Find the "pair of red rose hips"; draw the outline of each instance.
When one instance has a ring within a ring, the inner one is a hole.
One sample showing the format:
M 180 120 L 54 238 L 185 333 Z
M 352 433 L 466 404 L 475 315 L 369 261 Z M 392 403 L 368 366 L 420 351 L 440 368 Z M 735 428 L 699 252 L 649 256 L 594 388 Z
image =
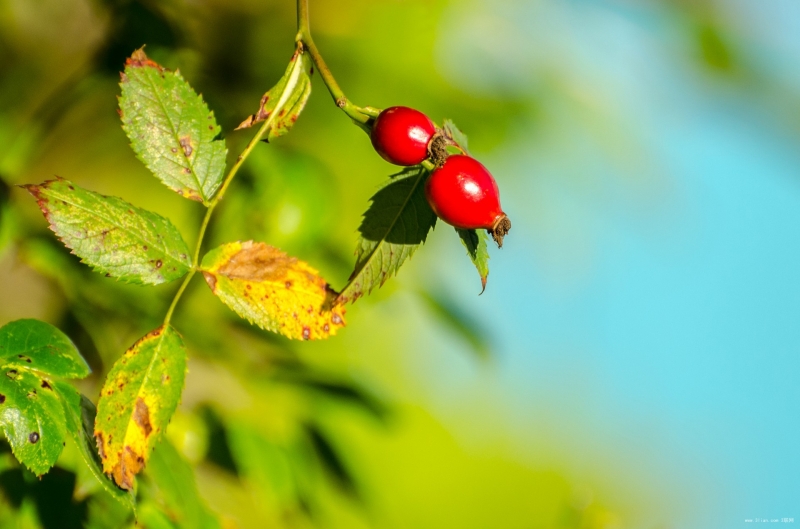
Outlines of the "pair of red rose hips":
M 500 206 L 498 186 L 491 174 L 480 162 L 467 155 L 447 155 L 445 150 L 445 154 L 436 156 L 437 166 L 426 183 L 425 192 L 430 206 L 439 218 L 457 228 L 466 229 L 487 229 L 500 247 L 503 238 L 510 228 L 510 222 Z M 376 151 L 387 161 L 396 165 L 407 166 L 420 164 L 434 154 L 436 138 L 443 138 L 443 134 L 425 114 L 407 107 L 397 106 L 382 111 L 375 120 L 371 134 L 372 143 Z

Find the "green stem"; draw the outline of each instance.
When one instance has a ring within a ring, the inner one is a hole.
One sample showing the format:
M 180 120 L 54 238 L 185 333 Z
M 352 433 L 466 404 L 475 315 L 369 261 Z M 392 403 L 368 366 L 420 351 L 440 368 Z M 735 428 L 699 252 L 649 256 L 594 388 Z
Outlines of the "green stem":
M 310 30 L 308 8 L 308 0 L 297 0 L 297 8 L 298 30 L 296 41 L 301 44 L 311 57 L 336 104 L 358 125 L 369 133 L 369 120 L 377 116 L 380 110 L 372 107 L 358 107 L 347 99 L 318 50 L 311 36 Z M 200 254 L 210 219 L 216 207 L 223 197 L 231 182 L 246 159 L 268 130 L 274 120 L 272 114 L 262 125 L 254 137 L 252 138 L 226 176 L 218 192 L 209 204 L 198 234 L 197 241 L 192 261 L 192 268 L 185 278 L 172 300 L 164 319 L 164 326 L 169 324 L 179 301 L 198 270 Z
M 193 267 L 185 278 L 177 292 L 173 298 L 166 315 L 163 323 L 165 327 L 170 323 L 173 313 L 176 307 L 178 302 L 182 296 L 186 288 L 196 272 Z
M 230 184 L 244 162 L 261 139 L 268 130 L 273 121 L 273 116 L 270 116 L 262 125 L 256 134 L 250 141 L 242 152 L 238 157 L 236 162 L 231 168 L 224 180 L 218 192 L 209 204 L 205 215 L 200 227 L 192 260 L 192 268 L 176 293 L 171 303 L 164 320 L 164 325 L 169 324 L 178 302 L 192 279 L 198 270 L 200 255 L 206 232 L 212 215 L 216 207 L 222 199 Z
M 297 0 L 298 31 L 296 41 L 301 42 L 307 50 L 335 103 L 341 109 L 357 124 L 366 124 L 371 118 L 377 115 L 376 110 L 370 107 L 362 108 L 350 102 L 342 91 L 315 44 L 311 35 L 308 8 L 308 0 Z

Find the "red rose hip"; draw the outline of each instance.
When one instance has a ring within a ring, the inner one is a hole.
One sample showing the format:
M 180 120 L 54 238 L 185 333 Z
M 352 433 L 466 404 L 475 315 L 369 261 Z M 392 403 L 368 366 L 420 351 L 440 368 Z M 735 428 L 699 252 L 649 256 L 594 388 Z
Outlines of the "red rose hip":
M 396 165 L 407 166 L 421 164 L 428 156 L 428 144 L 436 132 L 435 125 L 426 115 L 409 107 L 395 106 L 384 110 L 378 115 L 372 129 L 371 136 L 373 147 L 385 160 Z
M 500 206 L 498 186 L 491 174 L 480 162 L 466 155 L 452 155 L 439 167 L 433 171 L 426 184 L 425 191 L 428 202 L 439 218 L 457 228 L 466 229 L 486 229 L 501 248 L 503 238 L 510 229 L 511 223 Z

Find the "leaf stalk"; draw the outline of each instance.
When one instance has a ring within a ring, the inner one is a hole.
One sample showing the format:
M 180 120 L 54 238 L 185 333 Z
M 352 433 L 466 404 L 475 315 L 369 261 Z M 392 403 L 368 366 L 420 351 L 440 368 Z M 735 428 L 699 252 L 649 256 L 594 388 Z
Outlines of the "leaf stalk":
M 308 52 L 336 105 L 357 125 L 369 134 L 370 130 L 369 121 L 378 115 L 381 110 L 371 107 L 359 107 L 348 100 L 324 60 L 312 38 L 310 30 L 308 0 L 297 0 L 297 15 L 298 31 L 295 39 L 299 46 Z M 179 301 L 193 278 L 199 269 L 200 254 L 211 217 L 216 207 L 222 199 L 233 179 L 244 162 L 258 143 L 268 131 L 273 121 L 273 114 L 263 122 L 256 135 L 252 138 L 229 171 L 216 195 L 209 203 L 198 233 L 197 240 L 192 261 L 192 267 L 174 296 L 165 316 L 164 325 L 169 324 Z
M 192 260 L 192 268 L 176 293 L 171 303 L 164 320 L 164 325 L 168 325 L 170 322 L 175 309 L 186 288 L 198 270 L 200 255 L 206 232 L 212 215 L 216 207 L 222 199 L 232 181 L 247 158 L 255 147 L 267 132 L 274 121 L 274 114 L 265 120 L 261 126 L 242 152 L 237 158 L 236 163 L 231 167 L 215 197 L 211 200 L 209 204 L 198 233 L 195 249 Z
M 308 52 L 336 105 L 358 125 L 366 125 L 371 118 L 376 116 L 379 111 L 371 107 L 361 108 L 354 104 L 347 98 L 335 79 L 330 69 L 325 62 L 311 35 L 309 17 L 308 0 L 297 0 L 297 9 L 298 29 L 296 41 L 302 44 Z

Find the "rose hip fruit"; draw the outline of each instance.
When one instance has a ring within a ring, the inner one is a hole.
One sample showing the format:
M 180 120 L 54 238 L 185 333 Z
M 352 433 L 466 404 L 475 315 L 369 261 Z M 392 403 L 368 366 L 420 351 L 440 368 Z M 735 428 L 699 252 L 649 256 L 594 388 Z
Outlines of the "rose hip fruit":
M 502 247 L 503 238 L 508 232 L 512 224 L 501 208 L 497 183 L 489 172 L 480 162 L 466 155 L 452 155 L 447 158 L 443 165 L 434 170 L 426 184 L 425 191 L 428 202 L 438 217 L 457 228 L 466 229 L 486 229 L 492 236 L 498 245 Z
M 435 124 L 424 114 L 411 108 L 400 106 L 395 106 L 384 110 L 378 115 L 372 129 L 371 136 L 372 143 L 376 151 L 387 161 L 396 165 L 407 166 L 421 164 L 428 156 L 428 144 L 436 132 Z

